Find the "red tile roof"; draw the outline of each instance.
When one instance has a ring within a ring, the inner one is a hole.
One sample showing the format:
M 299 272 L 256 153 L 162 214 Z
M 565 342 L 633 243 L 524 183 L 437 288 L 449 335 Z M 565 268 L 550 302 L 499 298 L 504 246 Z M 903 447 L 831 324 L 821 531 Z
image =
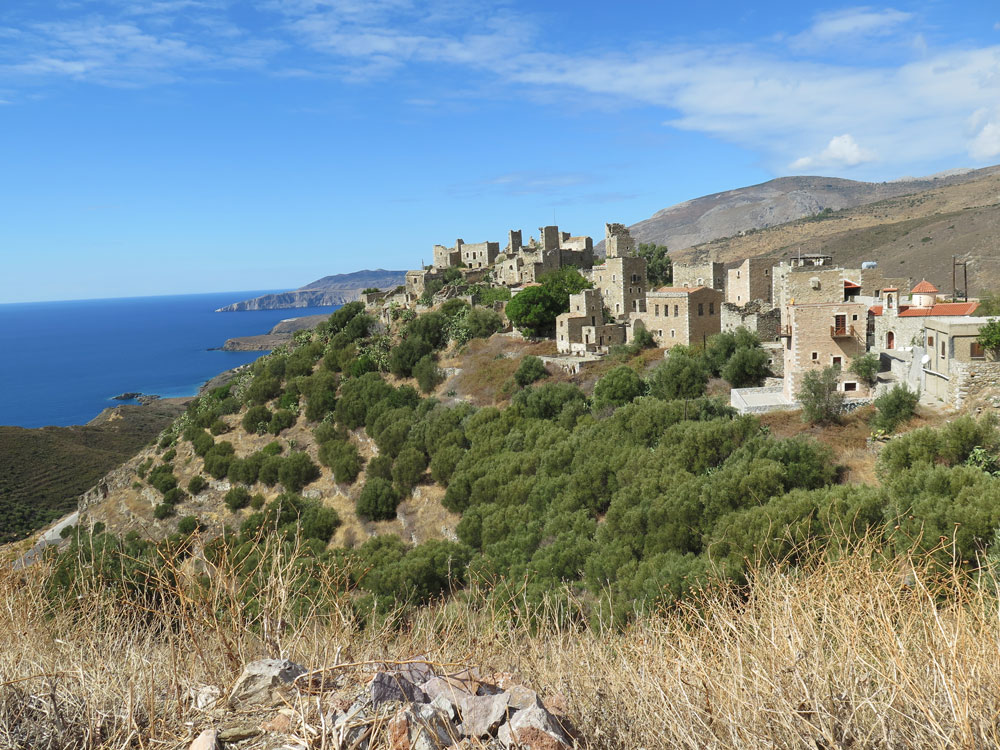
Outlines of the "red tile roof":
M 941 316 L 964 316 L 971 315 L 979 307 L 979 302 L 965 302 L 963 303 L 939 303 L 930 307 L 918 308 L 914 307 L 900 308 L 899 317 L 918 317 Z
M 898 291 L 898 288 L 896 287 L 886 287 L 888 288 L 884 288 L 883 291 L 894 291 L 892 292 Z
M 883 312 L 883 305 L 876 305 L 869 308 L 869 312 L 876 316 L 881 316 Z
M 936 294 L 939 290 L 930 283 L 925 280 L 923 280 L 911 290 L 911 294 Z
M 861 285 L 853 282 L 849 280 L 844 280 L 844 285 L 845 289 L 848 288 L 861 288 Z

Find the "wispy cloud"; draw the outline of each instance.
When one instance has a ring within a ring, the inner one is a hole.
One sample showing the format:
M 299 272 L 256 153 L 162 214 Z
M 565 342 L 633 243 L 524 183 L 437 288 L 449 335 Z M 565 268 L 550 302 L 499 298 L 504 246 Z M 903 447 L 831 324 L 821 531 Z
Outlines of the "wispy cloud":
M 583 172 L 570 171 L 557 173 L 547 172 L 520 171 L 507 173 L 483 180 L 453 185 L 450 190 L 453 194 L 470 195 L 478 195 L 497 193 L 514 196 L 537 194 L 557 195 L 561 193 L 574 192 L 576 188 L 597 184 L 602 180 L 596 175 Z
M 815 17 L 814 22 L 809 28 L 794 38 L 798 43 L 825 42 L 846 39 L 869 39 L 873 37 L 883 37 L 896 32 L 900 26 L 913 19 L 913 14 L 892 9 L 878 9 L 870 7 L 857 7 L 831 12 L 821 13 Z
M 337 78 L 359 84 L 376 84 L 398 74 L 432 66 L 451 75 L 452 85 L 480 86 L 504 97 L 550 95 L 593 106 L 660 108 L 666 127 L 701 133 L 754 151 L 776 172 L 824 167 L 850 172 L 876 161 L 884 168 L 963 155 L 980 162 L 995 157 L 1000 116 L 1000 45 L 937 49 L 922 36 L 919 16 L 898 9 L 864 6 L 817 14 L 799 33 L 731 45 L 641 41 L 611 52 L 591 44 L 582 52 L 544 43 L 543 26 L 531 15 L 485 0 L 261 0 L 252 9 L 268 21 L 253 31 L 240 26 L 230 0 L 114 0 L 113 11 L 87 12 L 57 23 L 9 25 L 0 29 L 0 84 L 17 78 L 41 81 L 62 78 L 114 85 L 149 85 L 227 70 L 258 69 L 269 76 Z M 844 49 L 852 44 L 893 51 L 876 65 L 849 54 L 822 54 L 816 50 Z M 519 179 L 490 189 L 531 190 L 533 177 L 519 174 Z M 446 94 L 410 97 L 411 108 Z M 539 191 L 569 187 L 539 184 Z

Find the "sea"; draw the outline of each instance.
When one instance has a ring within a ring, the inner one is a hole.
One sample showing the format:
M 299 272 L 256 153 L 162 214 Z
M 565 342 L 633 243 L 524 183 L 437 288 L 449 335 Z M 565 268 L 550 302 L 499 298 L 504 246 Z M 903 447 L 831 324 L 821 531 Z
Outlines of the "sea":
M 339 306 L 221 313 L 214 310 L 231 303 L 277 290 L 262 290 L 220 293 L 51 302 L 0 304 L 0 425 L 32 427 L 85 424 L 109 406 L 136 402 L 113 400 L 117 394 L 136 392 L 164 397 L 193 396 L 204 383 L 222 371 L 253 361 L 267 352 L 228 352 L 217 350 L 228 338 L 266 333 L 282 319 L 335 311 Z

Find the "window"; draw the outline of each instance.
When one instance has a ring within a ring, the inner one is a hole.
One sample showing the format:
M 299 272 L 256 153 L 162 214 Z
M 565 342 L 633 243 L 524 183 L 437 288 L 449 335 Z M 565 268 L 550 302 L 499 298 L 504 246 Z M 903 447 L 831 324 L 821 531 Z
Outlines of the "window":
M 704 307 L 703 303 L 698 303 L 698 314 L 699 316 L 703 316 L 704 312 Z
M 934 338 L 932 335 L 928 335 L 927 340 L 927 348 L 932 349 L 933 349 L 934 345 Z
M 894 350 L 894 341 L 895 339 L 894 332 L 890 331 L 886 333 L 886 350 Z
M 700 286 L 701 284 L 702 286 L 704 282 L 703 278 L 699 277 L 697 280 L 697 284 Z
M 811 353 L 811 357 L 812 361 L 818 361 L 818 352 L 814 351 Z
M 844 382 L 844 391 L 847 392 L 857 391 L 857 382 Z
M 677 317 L 679 314 L 679 307 L 678 305 L 674 305 L 674 313 L 673 311 L 674 317 Z
M 675 329 L 671 329 L 670 334 L 671 338 L 674 338 L 675 336 Z
M 946 357 L 946 341 L 942 340 L 940 344 L 940 356 L 942 357 Z
M 654 305 L 654 316 L 659 316 L 659 305 L 657 304 L 658 305 Z
M 852 317 L 852 321 L 856 321 L 858 320 L 858 316 L 857 314 L 853 314 Z
M 658 335 L 662 340 L 663 334 L 663 330 L 661 329 L 659 330 L 658 331 Z
M 615 306 L 616 310 L 616 313 L 620 313 L 620 304 L 618 303 L 617 302 Z
M 709 305 L 709 315 L 714 315 L 714 302 L 710 302 Z
M 737 273 L 736 276 L 738 280 L 740 277 L 740 272 L 741 271 L 737 270 Z
M 976 341 L 971 341 L 970 344 L 970 354 L 971 358 L 976 359 L 985 359 L 985 353 L 983 347 Z
M 842 356 L 832 356 L 832 365 L 838 369 L 842 367 Z

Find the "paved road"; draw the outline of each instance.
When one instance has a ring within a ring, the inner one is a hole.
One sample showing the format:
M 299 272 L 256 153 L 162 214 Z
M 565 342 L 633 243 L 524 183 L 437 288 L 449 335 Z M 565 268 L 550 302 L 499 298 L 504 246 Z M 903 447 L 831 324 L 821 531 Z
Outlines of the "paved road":
M 77 511 L 65 517 L 41 535 L 35 545 L 13 564 L 15 569 L 22 569 L 34 563 L 45 549 L 50 546 L 58 544 L 62 539 L 61 534 L 62 530 L 68 526 L 75 526 L 79 519 L 79 512 Z

